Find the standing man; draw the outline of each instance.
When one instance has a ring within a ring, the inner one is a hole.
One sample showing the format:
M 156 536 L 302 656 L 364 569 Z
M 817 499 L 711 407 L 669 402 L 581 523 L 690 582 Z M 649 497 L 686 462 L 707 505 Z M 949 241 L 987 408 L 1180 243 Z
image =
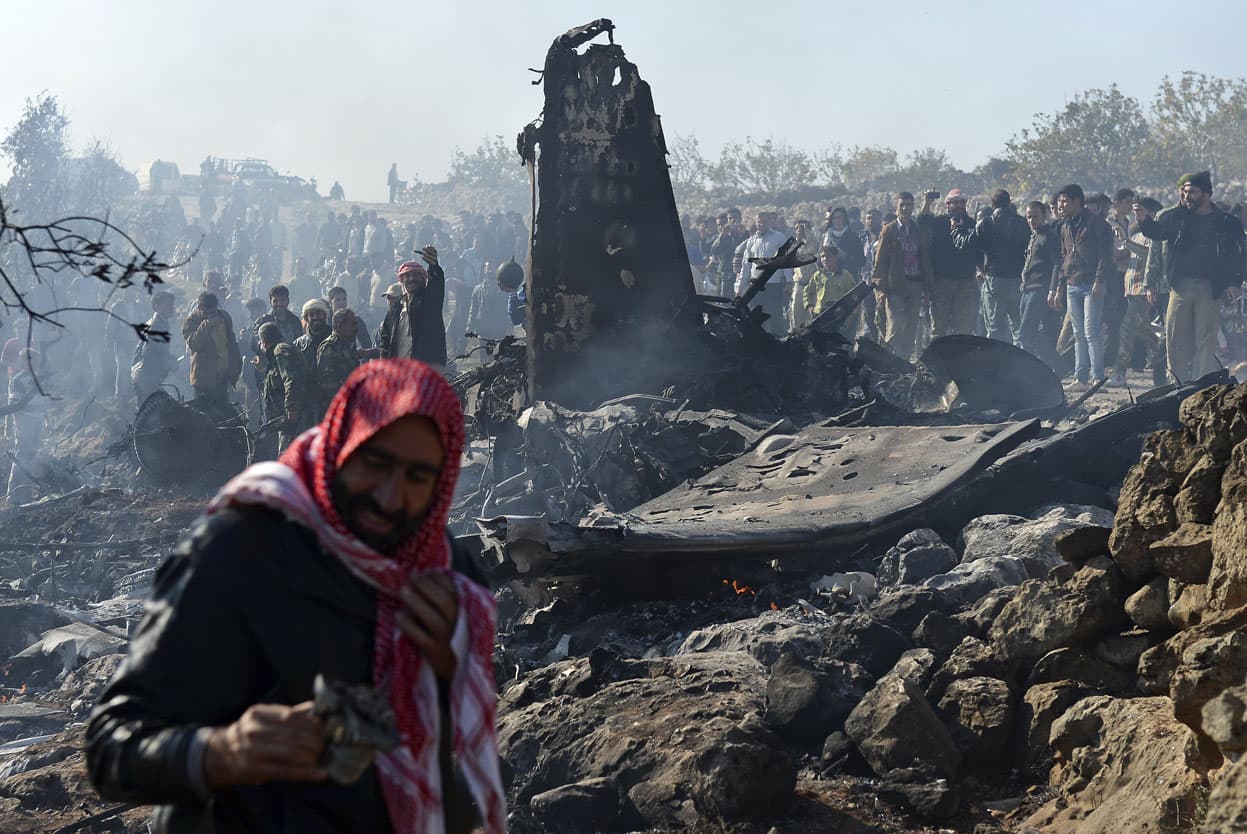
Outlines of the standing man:
M 306 368 L 310 370 L 314 368 L 317 349 L 327 339 L 331 332 L 330 317 L 332 308 L 324 301 L 318 298 L 307 301 L 302 308 L 302 322 L 303 334 L 293 342 L 293 346 L 297 349 Z
M 446 528 L 463 446 L 463 416 L 452 387 L 421 363 L 400 360 L 369 363 L 350 376 L 320 425 L 297 440 L 278 461 L 255 464 L 224 487 L 158 574 L 151 601 L 126 658 L 92 714 L 87 733 L 88 770 L 97 789 L 109 799 L 158 805 L 155 830 L 428 834 L 504 833 L 506 818 L 494 723 L 496 701 L 492 659 L 496 607 L 491 593 L 471 578 L 470 558 L 454 546 Z M 322 721 L 312 714 L 313 681 L 318 672 L 337 684 L 373 686 L 390 706 L 401 741 L 350 784 L 328 783 L 322 760 L 328 742 Z
M 328 293 L 328 300 L 333 314 L 348 309 L 348 294 L 346 289 L 340 286 L 333 286 Z M 362 350 L 370 350 L 373 346 L 371 338 L 367 331 L 367 326 L 356 326 L 356 347 Z
M 444 372 L 446 364 L 446 335 L 442 311 L 445 294 L 445 275 L 438 262 L 437 249 L 429 244 L 418 253 L 426 262 L 427 268 L 415 261 L 407 261 L 398 268 L 397 278 L 403 289 L 403 298 L 399 303 L 391 305 L 378 334 L 377 344 L 384 358 L 415 358 L 433 366 L 439 373 Z
M 1108 384 L 1116 387 L 1125 386 L 1127 372 L 1133 359 L 1136 341 L 1147 329 L 1157 297 L 1156 289 L 1148 284 L 1146 270 L 1151 241 L 1137 229 L 1126 241 L 1119 241 L 1118 246 L 1129 253 L 1130 259 L 1124 276 L 1126 308 L 1121 325 L 1114 371 Z M 1137 198 L 1143 209 L 1154 215 L 1163 209 L 1159 201 L 1149 197 Z M 1153 359 L 1154 382 L 1158 385 L 1164 384 L 1165 375 L 1162 371 L 1157 379 L 1157 366 L 1163 367 L 1159 354 L 1154 352 Z
M 750 261 L 750 257 L 763 259 L 774 257 L 786 240 L 785 236 L 773 228 L 773 213 L 761 212 L 756 215 L 754 234 L 745 241 L 742 253 L 742 263 L 736 287 L 736 295 L 743 295 L 748 289 L 752 280 L 762 271 Z M 767 331 L 777 336 L 784 336 L 787 332 L 785 304 L 790 283 L 792 279 L 792 269 L 781 269 L 774 274 L 765 287 L 755 298 L 768 316 L 764 326 Z
M 1019 307 L 1018 346 L 1052 366 L 1056 361 L 1054 332 L 1046 331 L 1047 338 L 1040 338 L 1041 327 L 1050 314 L 1045 301 L 1058 285 L 1061 256 L 1059 233 L 1056 227 L 1048 222 L 1048 207 L 1044 202 L 1036 200 L 1027 205 L 1026 219 L 1030 232 L 1023 266 Z
M 1152 241 L 1162 243 L 1159 263 L 1169 290 L 1169 299 L 1166 317 L 1166 339 L 1169 373 L 1176 382 L 1188 382 L 1217 370 L 1215 353 L 1220 322 L 1220 300 L 1232 288 L 1238 287 L 1244 279 L 1244 228 L 1239 220 L 1213 203 L 1211 174 L 1206 171 L 1188 175 L 1182 187 L 1180 203 L 1154 217 L 1138 202 L 1135 206 L 1140 231 Z
M 1061 222 L 1061 253 L 1062 263 L 1057 282 L 1049 297 L 1050 306 L 1059 309 L 1058 287 L 1064 285 L 1066 293 L 1071 326 L 1075 343 L 1075 375 L 1077 383 L 1084 385 L 1104 378 L 1102 314 L 1108 274 L 1113 268 L 1114 237 L 1107 221 L 1086 208 L 1083 189 L 1075 183 L 1064 187 L 1058 193 L 1058 205 Z
M 321 402 L 320 411 L 324 411 L 345 381 L 360 363 L 360 353 L 355 344 L 357 332 L 360 328 L 358 319 L 350 309 L 342 309 L 334 313 L 332 323 L 332 333 L 321 343 L 316 352 L 314 372 L 317 394 Z
M 984 254 L 984 277 L 981 289 L 982 311 L 987 337 L 1011 343 L 1016 340 L 1020 326 L 1020 316 L 1022 273 L 1032 232 L 1027 222 L 1019 216 L 1007 191 L 999 188 L 991 197 L 991 213 L 979 221 L 976 227 L 976 233 Z
M 228 409 L 228 389 L 234 385 L 241 372 L 241 358 L 230 317 L 219 308 L 217 295 L 206 291 L 198 297 L 195 308 L 183 324 L 182 333 L 190 353 L 190 381 L 196 399 L 219 413 Z
M 913 353 L 923 296 L 931 291 L 932 283 L 931 248 L 929 239 L 914 218 L 914 196 L 908 192 L 900 192 L 896 205 L 897 220 L 883 226 L 878 242 L 872 277 L 878 305 L 883 309 L 883 339 L 889 349 L 903 360 L 909 361 Z
M 130 370 L 130 378 L 139 406 L 160 387 L 176 366 L 176 359 L 172 354 L 170 338 L 160 339 L 150 337 L 138 343 Z M 159 291 L 152 296 L 153 315 L 146 323 L 150 331 L 159 331 L 172 335 L 176 306 L 175 297 L 170 291 Z
M 303 333 L 303 327 L 299 317 L 290 312 L 289 308 L 290 298 L 289 290 L 285 285 L 277 284 L 270 288 L 268 295 L 270 311 L 255 322 L 255 330 L 258 336 L 258 327 L 270 322 L 276 324 L 282 335 L 282 341 L 293 342 Z
M 393 205 L 398 198 L 398 162 L 390 162 L 390 173 L 385 176 L 385 184 L 390 187 L 390 205 Z
M 933 336 L 975 333 L 980 304 L 976 274 L 981 265 L 982 252 L 973 220 L 966 211 L 966 195 L 955 187 L 945 197 L 946 216 L 941 218 L 930 211 L 937 196 L 935 192 L 927 192 L 918 220 L 930 239 L 931 251 L 930 257 L 934 277 L 931 298 L 931 312 Z

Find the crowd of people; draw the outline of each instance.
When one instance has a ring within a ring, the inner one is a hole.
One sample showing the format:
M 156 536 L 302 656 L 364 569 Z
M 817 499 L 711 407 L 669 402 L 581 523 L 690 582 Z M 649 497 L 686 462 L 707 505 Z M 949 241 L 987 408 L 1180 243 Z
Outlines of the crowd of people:
M 724 296 L 741 295 L 759 271 L 751 259 L 769 257 L 791 235 L 817 260 L 810 266 L 777 272 L 758 298 L 768 316 L 766 327 L 778 336 L 800 328 L 861 282 L 873 287 L 857 318 L 844 326 L 844 336 L 877 339 L 902 358 L 912 359 L 934 336 L 976 334 L 1016 344 L 1064 373 L 1070 363 L 1075 384 L 1125 385 L 1128 370 L 1151 365 L 1154 383 L 1192 380 L 1234 361 L 1246 359 L 1236 326 L 1247 261 L 1243 232 L 1247 209 L 1242 203 L 1229 210 L 1214 203 L 1211 176 L 1207 171 L 1181 176 L 1172 207 L 1127 188 L 1088 196 L 1078 184 L 1067 185 L 1046 201 L 1031 201 L 1020 210 L 1005 189 L 992 193 L 989 204 L 970 212 L 967 195 L 958 189 L 924 192 L 920 206 L 912 193 L 901 192 L 889 207 L 828 207 L 820 229 L 804 217 L 788 225 L 777 212 L 760 212 L 747 230 L 739 208 L 684 224 L 690 260 L 705 292 Z

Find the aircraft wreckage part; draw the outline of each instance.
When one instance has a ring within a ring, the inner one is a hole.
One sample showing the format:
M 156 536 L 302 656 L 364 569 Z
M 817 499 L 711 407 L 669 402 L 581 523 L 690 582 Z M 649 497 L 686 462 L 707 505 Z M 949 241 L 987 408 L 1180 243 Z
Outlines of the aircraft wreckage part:
M 588 574 L 609 569 L 629 555 L 704 554 L 712 558 L 733 554 L 766 559 L 803 556 L 825 557 L 831 547 L 849 553 L 868 539 L 912 528 L 914 520 L 935 497 L 955 487 L 1039 432 L 1038 420 L 1023 423 L 948 427 L 878 427 L 850 430 L 818 426 L 784 438 L 780 435 L 702 478 L 640 506 L 626 515 L 598 518 L 591 528 L 549 523 L 543 518 L 506 517 L 480 522 L 498 561 L 509 561 L 520 572 L 547 576 Z
M 1046 363 L 1029 353 L 1006 342 L 969 335 L 954 335 L 935 338 L 920 356 L 920 363 L 941 383 L 953 382 L 958 388 L 958 401 L 971 411 L 997 410 L 1005 414 L 1060 410 L 1066 403 L 1063 389 L 1057 376 Z
M 529 391 L 531 401 L 546 399 L 582 409 L 616 396 L 644 389 L 637 378 L 679 352 L 680 336 L 690 336 L 700 324 L 700 311 L 669 176 L 665 140 L 649 87 L 616 44 L 591 44 L 581 53 L 577 48 L 599 33 L 614 31 L 609 20 L 601 20 L 562 35 L 549 49 L 543 70 L 544 108 L 540 124 L 528 127 L 519 140 L 522 157 L 536 165 L 537 206 L 533 226 L 528 275 Z
M 1145 434 L 1178 425 L 1179 406 L 1191 394 L 1229 379 L 1224 371 L 1147 398 L 1072 430 L 1038 439 L 1039 421 L 988 425 L 806 429 L 780 449 L 778 437 L 750 452 L 693 483 L 639 506 L 631 513 L 597 519 L 591 527 L 549 523 L 545 517 L 504 517 L 480 521 L 485 561 L 497 564 L 496 575 L 546 580 L 566 577 L 618 585 L 620 594 L 662 596 L 676 593 L 677 574 L 694 589 L 694 577 L 717 582 L 721 572 L 777 559 L 787 569 L 837 569 L 868 545 L 890 545 L 900 532 L 931 526 L 951 541 L 970 519 L 992 513 L 1026 514 L 1047 503 L 1111 504 L 1108 495 L 1138 458 Z
M 159 390 L 149 396 L 140 406 L 135 419 L 133 434 L 133 446 L 135 455 L 146 474 L 160 482 L 186 482 L 199 480 L 206 476 L 231 475 L 246 467 L 249 455 L 249 439 L 245 428 L 238 426 L 221 426 L 211 417 L 175 399 L 165 391 Z
M 952 540 L 969 518 L 996 513 L 1022 514 L 1046 503 L 1074 503 L 1114 507 L 1110 493 L 1119 487 L 1128 471 L 1139 459 L 1145 437 L 1151 432 L 1179 426 L 1180 403 L 1201 389 L 1229 382 L 1228 372 L 1218 371 L 1190 384 L 1150 392 L 1133 404 L 1073 429 L 1027 443 L 991 465 L 965 488 L 942 497 L 930 507 L 930 526 Z

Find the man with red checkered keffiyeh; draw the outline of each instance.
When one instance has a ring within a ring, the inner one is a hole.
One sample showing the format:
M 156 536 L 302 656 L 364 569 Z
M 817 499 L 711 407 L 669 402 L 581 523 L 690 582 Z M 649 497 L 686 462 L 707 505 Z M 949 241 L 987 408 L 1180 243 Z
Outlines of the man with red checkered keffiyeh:
M 490 834 L 505 831 L 505 808 L 494 729 L 495 690 L 493 678 L 494 598 L 471 574 L 467 555 L 456 551 L 445 530 L 463 446 L 462 413 L 452 388 L 427 365 L 407 358 L 369 362 L 349 376 L 319 425 L 299 436 L 278 461 L 253 465 L 225 486 L 158 574 L 145 618 L 131 642 L 129 655 L 104 693 L 88 725 L 87 761 L 94 784 L 108 798 L 158 805 L 154 831 L 438 834 L 481 829 Z M 392 706 L 402 741 L 351 785 L 326 781 L 324 728 L 311 711 L 312 684 L 317 675 L 346 684 L 371 684 Z

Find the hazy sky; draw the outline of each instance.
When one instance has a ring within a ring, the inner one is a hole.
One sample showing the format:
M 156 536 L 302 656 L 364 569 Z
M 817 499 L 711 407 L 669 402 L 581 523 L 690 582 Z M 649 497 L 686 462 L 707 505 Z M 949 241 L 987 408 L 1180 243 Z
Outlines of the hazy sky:
M 775 137 L 812 150 L 832 144 L 884 144 L 906 153 L 924 146 L 943 147 L 963 169 L 980 164 L 1038 112 L 1058 110 L 1076 92 L 1113 83 L 1147 103 L 1162 76 L 1192 69 L 1235 78 L 1247 74 L 1247 2 L 1240 0 L 1013 2 L 998 0 L 847 2 L 837 0 L 759 3 L 634 0 L 625 3 L 523 2 L 422 2 L 290 0 L 3 0 L 5 82 L 0 89 L 0 128 L 7 130 L 19 117 L 24 99 L 44 91 L 59 97 L 70 119 L 76 148 L 97 137 L 109 143 L 131 170 L 155 158 L 171 159 L 192 173 L 205 155 L 266 157 L 279 171 L 318 178 L 322 193 L 338 178 L 350 199 L 383 200 L 387 167 L 397 161 L 401 176 L 443 180 L 454 146 L 473 147 L 487 134 L 513 136 L 540 112 L 541 98 L 526 67 L 540 67 L 552 38 L 599 15 L 614 19 L 617 39 L 650 84 L 668 135 L 695 133 L 709 157 L 731 139 Z

